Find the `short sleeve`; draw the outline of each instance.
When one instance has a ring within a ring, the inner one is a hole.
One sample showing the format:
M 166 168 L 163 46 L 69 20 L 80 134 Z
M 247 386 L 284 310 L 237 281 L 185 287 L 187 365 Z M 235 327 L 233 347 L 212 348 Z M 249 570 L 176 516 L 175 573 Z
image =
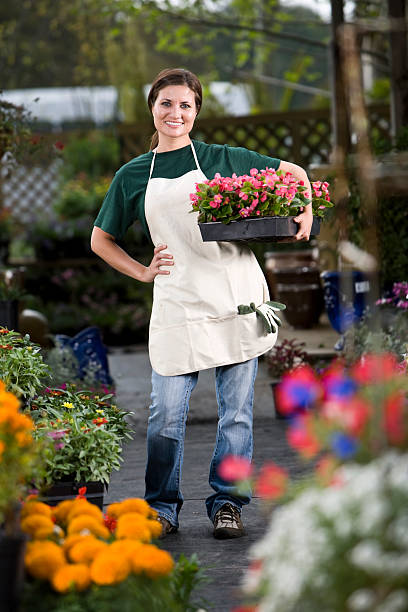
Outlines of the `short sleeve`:
M 134 209 L 126 193 L 123 177 L 120 170 L 115 176 L 106 194 L 99 213 L 94 223 L 94 225 L 115 237 L 118 240 L 122 239 L 127 230 L 134 221 Z
M 228 156 L 232 167 L 237 175 L 248 174 L 251 169 L 255 168 L 259 170 L 264 169 L 267 167 L 278 170 L 280 163 L 280 159 L 262 155 L 254 151 L 241 147 L 232 147 L 227 145 Z

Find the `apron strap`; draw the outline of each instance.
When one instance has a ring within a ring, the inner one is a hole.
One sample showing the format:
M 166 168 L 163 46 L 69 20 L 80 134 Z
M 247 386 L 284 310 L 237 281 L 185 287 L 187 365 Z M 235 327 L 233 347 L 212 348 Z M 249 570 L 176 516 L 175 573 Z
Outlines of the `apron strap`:
M 197 168 L 200 172 L 202 172 L 201 168 L 199 164 L 197 156 L 193 142 L 191 140 L 191 146 L 193 154 Z
M 193 142 L 191 140 L 191 147 L 197 168 L 200 172 L 202 172 L 201 168 L 199 164 L 197 156 Z M 153 156 L 150 168 L 149 177 L 149 182 L 150 180 L 153 172 L 156 155 L 156 150 L 153 150 Z
M 153 172 L 155 160 L 156 154 L 156 150 L 153 151 L 153 156 L 150 168 L 149 176 L 149 180 L 148 178 L 149 182 L 150 180 Z

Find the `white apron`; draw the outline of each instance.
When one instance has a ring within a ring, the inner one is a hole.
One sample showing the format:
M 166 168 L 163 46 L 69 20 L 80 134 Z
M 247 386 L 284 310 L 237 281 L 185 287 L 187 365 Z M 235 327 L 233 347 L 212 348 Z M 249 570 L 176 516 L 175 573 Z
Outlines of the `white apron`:
M 175 179 L 151 178 L 156 156 L 154 151 L 145 197 L 145 215 L 154 245 L 167 244 L 166 251 L 174 256 L 174 266 L 162 268 L 170 271 L 170 275 L 157 275 L 154 281 L 153 304 L 149 333 L 149 352 L 152 368 L 158 373 L 165 376 L 179 375 L 223 365 L 243 362 L 260 355 L 272 348 L 277 338 L 277 333 L 266 334 L 262 324 L 255 314 L 237 315 L 237 305 L 254 302 L 256 306 L 269 299 L 268 288 L 261 269 L 253 253 L 248 247 L 228 242 L 203 242 L 197 222 L 198 212 L 191 213 L 191 204 L 189 194 L 195 192 L 195 184 L 207 180 L 200 168 L 193 143 L 190 143 L 197 168 Z

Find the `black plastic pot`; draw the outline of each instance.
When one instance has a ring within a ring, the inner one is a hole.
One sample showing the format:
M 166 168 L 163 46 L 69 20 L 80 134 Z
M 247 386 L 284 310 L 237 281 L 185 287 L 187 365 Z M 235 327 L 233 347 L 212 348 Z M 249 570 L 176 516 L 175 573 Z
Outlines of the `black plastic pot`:
M 203 241 L 223 241 L 264 242 L 272 242 L 281 240 L 292 237 L 297 233 L 299 225 L 294 220 L 294 216 L 283 217 L 276 216 L 272 217 L 250 218 L 233 221 L 227 224 L 220 222 L 216 222 L 198 223 Z M 315 235 L 319 234 L 321 221 L 319 217 L 314 217 L 312 226 L 311 235 Z
M 72 481 L 60 481 L 51 486 L 41 498 L 41 500 L 53 507 L 62 501 L 75 498 L 79 493 L 80 488 L 86 487 L 86 491 L 85 496 L 88 501 L 98 506 L 102 511 L 103 507 L 104 491 L 106 485 L 102 482 L 94 481 L 78 483 L 71 480 Z
M 7 536 L 0 531 L 0 608 L 2 612 L 17 612 L 19 605 L 20 595 L 22 591 L 24 572 L 24 555 L 26 539 L 24 535 L 11 536 Z
M 18 300 L 0 300 L 0 326 L 5 327 L 10 330 L 18 331 Z

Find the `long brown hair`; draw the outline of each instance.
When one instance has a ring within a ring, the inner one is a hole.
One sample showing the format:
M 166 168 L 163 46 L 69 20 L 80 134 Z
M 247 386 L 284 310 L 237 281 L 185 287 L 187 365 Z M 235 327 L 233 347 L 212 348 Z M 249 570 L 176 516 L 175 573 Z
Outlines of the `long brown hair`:
M 158 74 L 154 80 L 148 95 L 148 105 L 151 112 L 160 90 L 169 85 L 186 85 L 194 93 L 197 112 L 197 115 L 201 109 L 202 101 L 202 86 L 197 76 L 188 70 L 176 68 L 178 69 L 165 69 Z M 151 139 L 150 150 L 153 150 L 158 144 L 158 133 L 156 130 Z

